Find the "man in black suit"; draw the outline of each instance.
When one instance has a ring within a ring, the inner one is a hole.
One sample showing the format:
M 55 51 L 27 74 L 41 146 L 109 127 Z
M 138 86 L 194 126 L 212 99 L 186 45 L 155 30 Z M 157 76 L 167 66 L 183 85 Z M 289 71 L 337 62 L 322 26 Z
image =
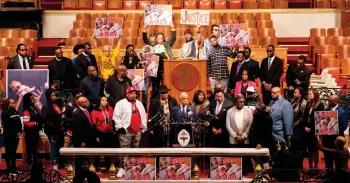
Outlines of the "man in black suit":
M 251 49 L 248 47 L 244 47 L 245 59 L 244 61 L 247 63 L 248 63 L 248 76 L 249 80 L 254 81 L 255 83 L 256 78 L 260 77 L 259 76 L 259 62 L 250 58 L 251 54 Z
M 96 143 L 95 138 L 93 134 L 93 128 L 91 116 L 88 110 L 89 104 L 89 100 L 85 97 L 80 97 L 77 101 L 78 106 L 73 113 L 72 122 L 72 140 L 73 146 L 77 148 L 94 147 L 95 141 Z M 76 171 L 76 177 L 80 172 L 81 174 L 82 157 L 77 156 L 76 159 L 75 163 Z
M 48 65 L 49 73 L 49 80 L 50 86 L 53 86 L 59 89 L 72 89 L 75 82 L 75 73 L 74 68 L 72 62 L 69 58 L 63 57 L 63 52 L 61 48 L 56 48 L 55 51 L 55 58 L 50 61 L 49 61 Z
M 93 66 L 97 69 L 97 73 L 99 73 L 97 68 L 98 68 L 96 60 L 96 58 L 92 53 L 91 55 L 92 49 L 91 44 L 87 42 L 85 44 L 84 42 L 85 49 L 83 53 L 79 55 L 76 59 L 75 68 L 80 80 L 83 80 L 87 75 L 88 77 L 88 68 L 89 66 Z
M 214 85 L 214 91 L 217 91 L 215 90 L 220 89 L 224 91 L 224 88 L 226 88 L 226 83 L 225 83 L 221 81 L 217 81 Z M 224 93 L 224 95 L 225 99 L 230 100 L 228 101 L 234 102 L 234 100 L 231 94 L 229 93 Z M 208 99 L 209 101 L 213 101 L 215 98 L 215 94 L 211 94 Z
M 281 59 L 276 56 L 275 55 L 275 48 L 272 44 L 267 47 L 267 53 L 268 57 L 262 60 L 260 71 L 260 78 L 262 85 L 263 103 L 268 106 L 272 98 L 271 97 L 271 89 L 276 86 L 280 87 L 280 79 L 282 75 L 283 71 L 283 64 Z
M 291 97 L 293 97 L 294 89 L 298 87 L 300 87 L 304 89 L 304 93 L 301 94 L 305 97 L 305 95 L 307 92 L 309 84 L 311 72 L 309 70 L 306 66 L 305 63 L 306 61 L 306 57 L 302 55 L 301 54 L 298 58 L 296 63 L 293 63 L 289 65 L 286 76 L 286 80 L 288 88 L 288 98 Z
M 210 101 L 210 105 L 209 110 L 212 115 L 216 115 L 217 116 L 216 120 L 215 118 L 209 123 L 211 124 L 207 123 L 204 125 L 208 126 L 208 130 L 210 135 L 211 135 L 212 145 L 214 147 L 228 147 L 229 137 L 228 133 L 226 129 L 226 114 L 229 108 L 233 107 L 235 105 L 231 101 L 226 99 L 224 96 L 224 92 L 222 89 L 218 89 L 214 92 L 215 96 L 215 100 Z
M 236 62 L 233 62 L 231 67 L 229 79 L 229 87 L 231 92 L 228 92 L 232 94 L 234 93 L 235 86 L 238 81 L 242 80 L 242 74 L 243 70 L 248 70 L 248 63 L 246 62 L 244 62 L 245 54 L 243 51 L 238 51 L 237 54 L 236 58 L 237 58 Z
M 17 45 L 16 50 L 17 55 L 13 57 L 10 58 L 7 67 L 7 69 L 17 69 L 28 70 L 33 68 L 33 62 L 32 58 L 27 55 L 27 46 L 24 44 L 22 43 Z

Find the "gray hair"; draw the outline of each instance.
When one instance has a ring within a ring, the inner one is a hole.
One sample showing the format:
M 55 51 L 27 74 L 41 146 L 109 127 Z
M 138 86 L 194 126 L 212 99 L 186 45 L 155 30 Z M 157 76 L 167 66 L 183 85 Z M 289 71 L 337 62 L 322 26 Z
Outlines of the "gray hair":
M 238 101 L 238 100 L 243 98 L 245 101 L 245 99 L 244 95 L 240 94 L 238 94 L 234 96 L 234 100 L 235 102 Z
M 226 89 L 226 83 L 222 81 L 218 80 L 220 81 L 216 81 L 214 85 L 214 88 L 219 88 L 217 87 L 218 85 L 221 86 L 223 87 L 219 87 L 224 89 L 225 87 Z
M 179 98 L 180 100 L 187 97 L 188 99 L 188 94 L 185 92 L 181 92 L 179 96 Z

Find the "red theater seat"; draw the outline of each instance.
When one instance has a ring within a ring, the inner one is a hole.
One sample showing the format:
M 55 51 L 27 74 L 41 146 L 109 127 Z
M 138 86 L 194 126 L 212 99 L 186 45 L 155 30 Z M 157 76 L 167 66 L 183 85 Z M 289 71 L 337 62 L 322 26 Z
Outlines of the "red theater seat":
M 3 36 L 5 38 L 17 38 L 21 37 L 21 30 L 19 29 L 6 29 L 4 30 L 3 31 L 2 37 Z
M 140 10 L 144 10 L 145 9 L 145 5 L 152 4 L 152 1 L 149 1 L 145 0 L 147 1 L 141 0 L 138 2 L 138 9 Z
M 280 0 L 278 1 L 274 1 L 274 8 L 277 9 L 288 9 L 288 1 L 286 0 L 282 0 L 284 1 Z
M 118 44 L 118 40 L 119 42 L 118 38 L 109 37 L 107 38 L 100 38 L 100 42 L 101 46 L 102 47 L 106 45 L 112 46 L 112 48 L 115 48 Z
M 273 9 L 273 2 L 272 4 L 271 0 L 260 0 L 259 5 L 259 9 Z
M 78 3 L 78 9 L 81 10 L 91 10 L 92 8 L 92 0 L 79 0 Z
M 269 13 L 256 13 L 255 15 L 255 19 L 256 21 L 263 20 L 271 20 L 271 14 Z
M 184 0 L 183 3 L 183 8 L 186 9 L 197 9 L 197 0 Z
M 106 1 L 96 0 L 98 1 L 94 0 L 93 3 L 93 10 L 106 10 Z
M 259 37 L 275 37 L 275 29 L 271 28 L 260 28 L 262 29 L 258 29 L 259 35 Z
M 123 9 L 126 10 L 136 10 L 137 8 L 137 1 L 135 0 L 124 0 L 123 3 Z
M 118 10 L 122 9 L 122 0 L 108 0 L 107 6 L 108 10 Z
M 343 36 L 343 29 L 341 28 L 328 28 L 327 31 L 327 35 L 328 37 L 335 36 Z
M 229 0 L 228 3 L 229 3 L 228 6 L 229 9 L 242 9 L 243 8 L 242 1 L 240 0 Z
M 180 0 L 168 0 L 168 3 L 171 4 L 173 9 L 181 9 L 182 7 L 182 1 Z
M 63 11 L 64 10 L 73 10 L 77 9 L 78 1 L 76 0 L 64 0 L 62 4 Z
M 90 13 L 79 13 L 77 14 L 76 15 L 76 20 L 80 20 L 91 21 L 92 17 Z
M 273 28 L 273 21 L 269 20 L 261 20 L 257 21 L 257 28 Z
M 21 38 L 35 38 L 35 39 L 39 36 L 36 34 L 38 34 L 37 30 L 27 29 L 26 30 L 22 30 L 21 33 Z
M 71 39 L 73 37 L 87 37 L 87 29 L 79 28 L 75 29 L 70 30 L 70 35 Z
M 258 5 L 259 5 L 257 1 L 255 0 L 244 0 L 243 3 L 244 10 L 245 9 L 258 9 Z
M 278 41 L 276 37 L 261 37 L 260 40 L 260 44 L 264 47 L 268 46 L 269 45 L 273 45 L 278 46 Z
M 73 22 L 73 29 L 77 29 L 80 28 L 86 29 L 90 28 L 90 26 L 89 22 L 81 20 L 77 20 Z
M 210 0 L 200 0 L 199 3 L 199 9 L 212 9 L 212 1 Z
M 227 9 L 227 1 L 225 0 L 214 0 L 213 4 L 215 5 L 213 5 L 214 9 Z
M 331 0 L 331 7 L 333 8 L 342 9 L 346 8 L 346 2 L 343 0 Z
M 315 5 L 314 7 L 317 8 L 330 8 L 330 1 L 328 0 L 316 0 L 314 1 Z

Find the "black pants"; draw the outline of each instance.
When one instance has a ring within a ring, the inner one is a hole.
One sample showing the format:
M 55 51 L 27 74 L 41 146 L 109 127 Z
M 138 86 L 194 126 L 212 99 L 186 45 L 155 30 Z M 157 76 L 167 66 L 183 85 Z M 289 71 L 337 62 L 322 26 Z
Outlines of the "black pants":
M 229 136 L 225 133 L 224 132 L 220 135 L 213 135 L 215 134 L 211 133 L 211 138 L 213 142 L 211 145 L 213 147 L 220 147 L 225 148 L 229 147 L 229 143 L 228 142 Z
M 327 136 L 323 136 L 322 141 L 324 147 L 332 149 L 336 149 L 334 141 L 336 140 L 337 136 L 338 135 L 331 135 Z M 331 153 L 324 152 L 325 166 L 328 169 L 332 169 L 334 168 L 333 164 L 334 160 L 334 155 L 333 157 Z M 329 170 L 328 172 L 330 172 Z
M 99 136 L 100 143 L 96 146 L 98 147 L 105 148 L 115 148 L 117 143 L 116 140 L 117 142 L 116 136 L 112 133 L 104 133 L 106 134 L 101 133 Z M 106 171 L 107 169 L 108 171 L 111 165 L 111 158 L 107 156 L 104 156 L 105 162 Z M 100 165 L 100 160 L 101 156 L 96 156 L 95 159 L 95 167 L 99 167 Z
M 30 165 L 34 162 L 37 162 L 38 160 L 38 146 L 40 135 L 39 136 L 39 131 L 29 131 L 25 132 L 25 140 L 26 146 L 27 160 L 27 164 Z
M 271 91 L 266 91 L 264 87 L 262 85 L 262 91 L 263 99 L 263 103 L 267 106 L 269 106 L 271 99 L 272 101 Z
M 16 169 L 16 151 L 18 146 L 19 140 L 17 136 L 15 135 L 5 135 L 4 138 L 5 151 L 7 156 L 6 158 L 7 170 L 11 170 L 11 171 Z

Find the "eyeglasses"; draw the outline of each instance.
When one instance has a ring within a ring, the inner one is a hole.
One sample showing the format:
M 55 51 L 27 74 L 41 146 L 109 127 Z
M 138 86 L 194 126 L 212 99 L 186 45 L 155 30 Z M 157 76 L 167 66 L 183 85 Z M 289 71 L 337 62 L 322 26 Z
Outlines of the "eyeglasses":
M 280 92 L 281 91 L 277 91 L 273 92 L 271 91 L 272 94 L 275 94 Z
M 246 101 L 243 100 L 241 101 L 237 101 L 237 103 L 244 103 Z
M 218 29 L 213 29 L 213 31 L 221 31 Z
M 18 51 L 27 51 L 27 49 L 21 49 Z

